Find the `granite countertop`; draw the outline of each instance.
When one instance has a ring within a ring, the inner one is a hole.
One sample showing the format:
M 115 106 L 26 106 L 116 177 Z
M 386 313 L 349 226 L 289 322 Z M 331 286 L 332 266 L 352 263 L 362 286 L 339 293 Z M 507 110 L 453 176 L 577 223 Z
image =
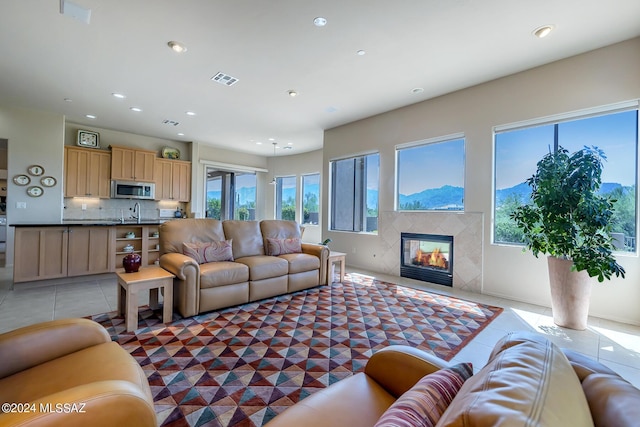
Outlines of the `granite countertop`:
M 147 225 L 158 225 L 167 221 L 169 219 L 160 219 L 142 220 L 139 224 L 135 221 L 126 221 L 123 223 L 119 220 L 86 219 L 88 220 L 64 220 L 56 222 L 39 222 L 17 223 L 12 223 L 8 226 L 19 227 L 45 227 L 68 226 L 134 226 L 138 225 L 142 226 Z

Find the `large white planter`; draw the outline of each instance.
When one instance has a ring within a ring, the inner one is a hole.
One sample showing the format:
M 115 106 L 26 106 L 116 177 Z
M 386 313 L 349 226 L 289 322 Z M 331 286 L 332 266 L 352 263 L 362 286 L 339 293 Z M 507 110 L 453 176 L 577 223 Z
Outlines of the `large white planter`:
M 549 256 L 548 263 L 551 293 L 551 300 L 554 323 L 560 326 L 578 330 L 586 330 L 589 308 L 592 284 L 591 279 L 585 270 L 577 272 L 571 271 L 572 261 Z

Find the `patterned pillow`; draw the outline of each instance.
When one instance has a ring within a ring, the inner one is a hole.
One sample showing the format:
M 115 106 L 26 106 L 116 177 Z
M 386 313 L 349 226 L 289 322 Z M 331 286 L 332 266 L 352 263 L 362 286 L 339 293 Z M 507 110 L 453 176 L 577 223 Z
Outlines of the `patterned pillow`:
M 232 250 L 232 240 L 227 240 L 223 241 L 214 241 L 199 243 L 183 243 L 183 253 L 188 256 L 196 260 L 200 264 L 222 261 L 234 261 Z
M 472 365 L 468 363 L 462 363 L 438 371 L 423 377 L 409 390 L 400 396 L 385 412 L 374 427 L 434 427 L 442 415 L 466 380 L 473 375 Z
M 290 238 L 284 239 L 270 238 L 266 238 L 267 244 L 266 255 L 276 256 L 284 254 L 298 253 L 302 253 L 301 242 L 301 238 Z

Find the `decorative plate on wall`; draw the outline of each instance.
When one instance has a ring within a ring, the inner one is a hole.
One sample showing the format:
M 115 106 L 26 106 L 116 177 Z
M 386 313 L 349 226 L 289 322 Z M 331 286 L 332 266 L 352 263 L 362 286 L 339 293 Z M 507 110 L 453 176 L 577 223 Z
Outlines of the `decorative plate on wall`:
M 13 177 L 13 181 L 16 185 L 23 186 L 28 185 L 31 181 L 30 177 L 26 175 L 22 174 L 20 174 Z
M 30 175 L 35 176 L 39 176 L 44 174 L 44 169 L 42 166 L 38 165 L 30 165 L 27 170 Z
M 53 187 L 57 184 L 57 180 L 54 177 L 50 176 L 45 176 L 47 177 L 42 177 L 40 180 L 41 185 L 42 185 L 45 187 Z
M 27 194 L 32 197 L 40 197 L 44 192 L 42 188 L 38 186 L 32 186 L 27 188 Z

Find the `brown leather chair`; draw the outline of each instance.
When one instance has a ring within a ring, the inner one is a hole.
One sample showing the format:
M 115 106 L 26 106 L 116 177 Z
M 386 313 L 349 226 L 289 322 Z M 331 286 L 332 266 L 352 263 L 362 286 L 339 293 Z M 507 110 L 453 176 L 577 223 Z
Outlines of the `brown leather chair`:
M 101 325 L 87 319 L 62 319 L 28 326 L 0 335 L 0 401 L 3 405 L 0 415 L 0 426 L 130 426 L 155 427 L 157 423 L 151 392 L 144 372 L 133 357 L 110 338 L 109 334 Z

